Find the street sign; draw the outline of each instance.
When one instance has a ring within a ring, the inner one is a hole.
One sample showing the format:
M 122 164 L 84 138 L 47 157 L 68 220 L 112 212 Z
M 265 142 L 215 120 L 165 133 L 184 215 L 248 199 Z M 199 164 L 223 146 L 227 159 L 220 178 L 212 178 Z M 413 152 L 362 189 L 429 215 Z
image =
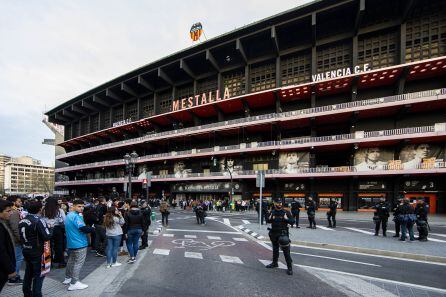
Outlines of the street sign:
M 265 187 L 265 172 L 263 171 L 259 171 L 257 172 L 256 181 L 256 187 L 262 188 Z

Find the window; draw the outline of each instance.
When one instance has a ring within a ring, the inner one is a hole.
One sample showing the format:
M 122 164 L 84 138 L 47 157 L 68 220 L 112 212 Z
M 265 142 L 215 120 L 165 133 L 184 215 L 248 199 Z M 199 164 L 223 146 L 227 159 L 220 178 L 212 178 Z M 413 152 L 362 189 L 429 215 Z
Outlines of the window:
M 163 113 L 170 112 L 172 107 L 172 103 L 171 92 L 164 92 L 166 93 L 159 94 L 158 97 L 159 104 L 160 110 L 159 108 L 160 113 Z
M 310 81 L 311 69 L 311 58 L 310 54 L 299 54 L 301 55 L 296 55 L 285 57 L 281 59 L 281 77 L 282 85 L 284 86 L 302 83 Z
M 122 105 L 115 108 L 113 108 L 113 118 L 112 123 L 118 122 L 123 120 L 124 113 L 123 115 L 123 107 Z
M 253 170 L 255 171 L 264 170 L 268 170 L 268 163 L 259 163 L 257 164 L 253 164 Z
M 188 85 L 180 87 L 177 90 L 177 99 L 187 98 L 193 96 L 194 90 L 193 85 Z
M 197 82 L 197 94 L 199 94 L 213 92 L 218 89 L 218 82 L 216 78 L 206 78 L 208 79 L 204 79 Z
M 153 97 L 145 97 L 141 99 L 142 114 L 142 118 L 146 118 L 151 116 L 154 115 L 154 110 Z
M 250 81 L 251 87 L 250 91 L 253 92 L 265 90 L 274 88 L 276 85 L 276 67 L 275 63 L 265 63 L 255 66 L 250 64 Z
M 159 171 L 159 175 L 164 176 L 168 175 L 169 173 L 168 174 L 168 169 L 163 169 Z
M 138 110 L 137 101 L 133 101 L 135 102 L 128 103 L 127 108 L 126 119 L 131 119 L 132 121 L 137 120 L 138 112 Z
M 367 63 L 370 64 L 372 70 L 373 69 L 382 68 L 394 65 L 396 64 L 397 52 L 397 34 L 394 32 L 387 33 L 383 33 L 379 35 L 358 38 L 358 64 L 362 65 Z
M 79 135 L 84 135 L 89 133 L 89 119 L 87 118 L 81 120 L 81 134 Z
M 431 1 L 424 4 L 415 10 L 415 16 L 407 21 L 406 30 L 406 62 L 420 61 L 421 60 L 438 57 L 444 55 L 446 52 L 446 15 L 444 2 L 438 1 L 439 2 Z
M 97 114 L 92 116 L 91 117 L 91 128 L 92 132 L 100 130 L 99 129 L 99 114 Z
M 107 110 L 102 113 L 103 121 L 103 127 L 104 129 L 107 128 L 111 127 L 111 123 L 110 112 L 111 111 Z
M 317 73 L 320 73 L 337 69 L 341 68 L 350 67 L 351 63 L 351 45 L 348 43 L 344 43 L 340 44 L 322 47 L 317 49 Z
M 237 70 L 239 71 L 234 71 L 223 75 L 223 82 L 224 88 L 228 88 L 231 97 L 237 96 L 245 94 L 246 86 L 244 71 L 242 70 Z

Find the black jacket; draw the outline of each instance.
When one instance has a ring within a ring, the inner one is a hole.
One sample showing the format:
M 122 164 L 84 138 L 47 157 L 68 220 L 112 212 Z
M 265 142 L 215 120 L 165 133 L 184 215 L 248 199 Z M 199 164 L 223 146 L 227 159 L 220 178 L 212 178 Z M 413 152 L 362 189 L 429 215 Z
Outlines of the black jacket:
M 104 217 L 107 211 L 107 206 L 104 204 L 99 203 L 95 208 L 95 213 L 97 217 L 98 221 L 97 224 L 102 225 L 103 225 L 103 223 Z
M 52 236 L 52 232 L 48 227 L 45 221 L 37 215 L 29 214 L 19 222 L 19 227 L 21 242 L 23 249 L 23 255 L 26 257 L 41 257 L 43 253 L 44 249 L 44 242 L 50 240 Z
M 329 208 L 330 212 L 332 215 L 336 214 L 337 210 L 338 203 L 335 201 L 331 201 L 329 205 Z
M 291 204 L 291 211 L 294 212 L 300 212 L 300 208 L 302 207 L 300 203 L 297 201 L 292 201 Z
M 143 214 L 141 210 L 137 208 L 131 208 L 126 214 L 124 218 L 125 218 L 126 226 L 126 232 L 130 229 L 140 228 L 144 230 L 145 226 L 144 218 Z
M 271 231 L 289 230 L 288 229 L 288 224 L 294 224 L 295 220 L 289 211 L 287 211 L 283 209 L 278 210 L 274 208 L 273 208 L 267 217 L 267 223 L 271 223 Z M 287 218 L 284 218 L 286 214 Z
M 148 208 L 142 208 L 141 210 L 144 220 L 144 226 L 143 230 L 146 231 L 148 229 L 151 224 L 151 215 L 152 211 L 150 207 L 146 207 Z
M 316 202 L 313 200 L 309 201 L 308 200 L 307 207 L 307 213 L 309 214 L 311 212 L 315 213 L 316 211 Z
M 415 213 L 417 217 L 418 221 L 419 220 L 427 221 L 428 211 L 428 207 L 424 204 L 417 204 L 415 208 Z
M 7 279 L 7 276 L 15 272 L 16 259 L 15 258 L 15 250 L 13 242 L 11 236 L 9 232 L 6 228 L 6 224 L 2 221 L 0 224 L 0 279 Z
M 382 202 L 381 202 L 374 206 L 374 207 L 376 210 L 376 215 L 381 218 L 388 218 L 390 214 L 389 208 L 387 204 Z
M 399 214 L 403 215 L 414 214 L 414 209 L 411 205 L 407 203 L 402 203 L 404 204 L 400 205 L 399 210 Z

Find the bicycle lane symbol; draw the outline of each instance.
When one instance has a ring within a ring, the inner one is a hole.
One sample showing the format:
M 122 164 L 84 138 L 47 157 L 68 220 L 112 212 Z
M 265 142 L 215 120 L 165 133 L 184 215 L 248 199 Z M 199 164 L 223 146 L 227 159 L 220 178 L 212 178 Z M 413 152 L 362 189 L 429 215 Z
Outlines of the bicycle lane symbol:
M 209 250 L 220 247 L 228 247 L 233 246 L 236 244 L 234 242 L 228 241 L 214 241 L 210 243 L 209 244 L 201 241 L 197 241 L 193 239 L 176 239 L 171 242 L 176 245 L 175 248 L 196 248 L 200 250 Z

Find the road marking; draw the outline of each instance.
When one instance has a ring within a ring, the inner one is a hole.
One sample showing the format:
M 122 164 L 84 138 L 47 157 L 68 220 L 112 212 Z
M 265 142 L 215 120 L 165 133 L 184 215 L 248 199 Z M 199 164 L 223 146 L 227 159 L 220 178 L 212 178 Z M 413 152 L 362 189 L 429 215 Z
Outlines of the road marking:
M 213 240 L 221 240 L 221 237 L 217 236 L 207 236 L 208 239 Z
M 230 220 L 226 218 L 223 219 L 224 224 L 228 225 L 232 225 L 230 223 Z
M 353 263 L 358 264 L 372 266 L 379 267 L 383 267 L 380 265 L 370 263 L 355 261 L 338 258 L 325 256 L 316 255 L 303 253 L 293 252 L 290 253 L 300 255 L 312 257 L 322 258 L 334 260 L 345 262 Z
M 253 232 L 249 235 L 255 236 L 254 237 L 258 235 L 257 233 Z
M 154 249 L 153 254 L 164 255 L 168 255 L 170 254 L 170 250 L 168 249 Z
M 322 268 L 303 265 L 297 264 L 293 264 L 298 267 L 316 270 L 333 273 L 340 274 L 357 277 L 370 280 L 393 284 L 415 288 L 423 290 L 428 290 L 437 292 L 442 294 L 446 294 L 446 289 L 425 286 L 421 285 L 413 284 L 406 282 L 402 282 L 391 280 L 373 277 L 365 275 L 355 274 L 341 271 Z
M 271 260 L 265 260 L 259 259 L 260 262 L 264 265 L 265 265 L 265 266 L 270 264 L 271 262 Z M 281 262 L 279 261 L 278 263 L 279 267 L 277 268 L 282 269 L 287 269 L 287 266 Z
M 196 252 L 185 252 L 184 256 L 187 258 L 203 259 L 202 253 Z
M 184 235 L 185 238 L 191 238 L 195 239 L 198 237 L 195 235 Z
M 239 257 L 227 256 L 223 255 L 219 255 L 222 261 L 225 262 L 230 263 L 243 264 L 243 262 L 241 261 Z
M 433 233 L 429 233 L 429 235 L 433 235 L 442 237 L 446 237 L 446 234 Z M 428 239 L 430 239 L 429 237 Z
M 174 237 L 174 234 L 163 234 L 164 237 Z
M 167 231 L 180 232 L 186 232 L 195 233 L 193 232 L 202 233 L 208 233 L 225 234 L 242 234 L 241 232 L 223 231 L 204 230 L 199 230 L 183 229 L 167 229 Z
M 330 228 L 322 226 L 321 227 L 320 225 L 316 227 L 319 228 L 323 230 L 334 231 L 336 231 L 332 228 Z
M 245 238 L 233 238 L 234 241 L 245 242 L 247 242 L 249 240 Z
M 366 231 L 361 229 L 349 227 L 344 227 L 344 228 L 352 231 L 359 232 L 365 234 L 372 235 L 375 233 L 368 231 Z
M 401 261 L 406 261 L 420 263 L 433 265 L 446 266 L 446 263 L 432 262 L 428 261 L 405 258 L 396 257 L 381 255 L 369 254 L 358 252 L 339 250 L 332 249 L 319 247 L 313 247 L 301 245 L 293 244 L 291 244 L 291 246 L 306 249 L 311 249 L 320 250 L 339 253 L 343 253 L 357 255 L 363 256 L 374 257 L 389 259 Z M 267 243 L 260 241 L 257 242 L 269 250 L 272 250 L 272 246 L 271 248 Z
M 251 223 L 247 220 L 242 220 L 243 224 L 249 224 Z

